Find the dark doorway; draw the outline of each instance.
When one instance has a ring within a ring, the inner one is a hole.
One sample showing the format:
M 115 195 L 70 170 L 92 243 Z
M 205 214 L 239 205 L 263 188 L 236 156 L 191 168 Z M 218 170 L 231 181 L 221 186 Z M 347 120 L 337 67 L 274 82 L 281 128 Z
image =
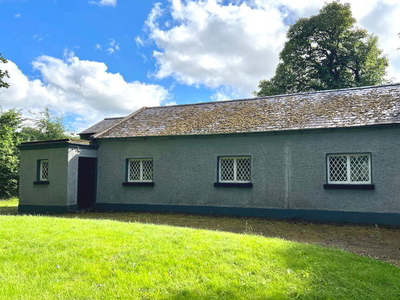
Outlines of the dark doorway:
M 79 209 L 87 209 L 92 208 L 95 202 L 96 192 L 96 174 L 97 158 L 79 157 L 78 174 L 78 201 L 77 199 Z

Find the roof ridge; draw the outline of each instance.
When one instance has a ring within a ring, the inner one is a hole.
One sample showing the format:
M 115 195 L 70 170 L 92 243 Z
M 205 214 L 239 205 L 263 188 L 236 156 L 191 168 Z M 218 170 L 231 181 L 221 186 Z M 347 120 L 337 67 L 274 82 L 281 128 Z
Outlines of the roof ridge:
M 355 87 L 338 89 L 334 89 L 317 91 L 303 92 L 297 93 L 283 94 L 267 96 L 260 97 L 246 98 L 226 100 L 211 101 L 196 103 L 180 104 L 164 106 L 158 106 L 146 107 L 149 109 L 164 108 L 184 106 L 189 106 L 202 105 L 211 104 L 224 103 L 244 101 L 250 101 L 267 99 L 278 98 L 282 98 L 294 96 L 327 93 L 339 92 L 353 90 L 360 90 L 378 88 L 383 88 L 393 86 L 400 86 L 400 81 L 399 83 L 380 85 L 371 86 Z
M 117 126 L 121 124 L 135 115 L 144 110 L 148 108 L 144 106 L 135 111 L 129 115 L 125 117 L 119 122 L 118 122 L 112 126 L 103 131 L 100 132 L 94 135 L 93 134 L 93 138 L 97 138 L 101 135 L 106 133 Z

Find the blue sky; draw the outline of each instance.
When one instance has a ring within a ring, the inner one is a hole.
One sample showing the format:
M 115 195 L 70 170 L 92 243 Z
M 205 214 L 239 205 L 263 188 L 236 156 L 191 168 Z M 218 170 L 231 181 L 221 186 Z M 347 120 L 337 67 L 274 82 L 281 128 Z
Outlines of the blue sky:
M 0 67 L 9 69 L 11 89 L 0 91 L 0 103 L 5 110 L 14 107 L 23 109 L 25 113 L 49 106 L 57 113 L 64 113 L 68 127 L 78 131 L 106 117 L 125 115 L 143 106 L 164 105 L 203 102 L 246 97 L 251 97 L 251 91 L 256 90 L 259 79 L 268 79 L 273 75 L 278 61 L 278 55 L 283 46 L 287 27 L 298 18 L 318 13 L 325 1 L 314 0 L 251 0 L 247 1 L 189 0 L 154 1 L 138 0 L 0 0 L 0 25 L 3 29 L 0 50 L 9 63 Z M 388 76 L 396 81 L 400 74 L 400 54 L 397 49 L 400 45 L 396 33 L 400 31 L 400 22 L 396 16 L 400 14 L 400 4 L 393 0 L 351 0 L 353 12 L 360 26 L 379 36 L 383 48 L 391 63 Z
M 168 88 L 175 82 L 170 78 L 160 80 L 152 78 L 147 74 L 154 71 L 155 62 L 151 55 L 155 45 L 138 48 L 135 42 L 136 37 L 144 34 L 144 24 L 153 6 L 153 2 L 148 0 L 120 1 L 115 7 L 94 5 L 85 0 L 65 1 L 60 0 L 22 1 L 0 1 L 1 5 L 0 16 L 2 27 L 13 29 L 4 31 L 3 42 L 0 50 L 6 58 L 16 63 L 25 74 L 32 77 L 40 76 L 39 72 L 33 70 L 31 63 L 37 56 L 46 55 L 62 58 L 65 49 L 73 50 L 80 59 L 104 62 L 108 67 L 109 72 L 122 74 L 126 81 L 138 80 L 143 82 L 160 84 Z M 173 101 L 180 103 L 186 103 L 197 102 L 208 98 L 213 94 L 212 90 L 193 88 L 183 85 L 175 86 Z M 111 55 L 106 51 L 112 38 L 122 48 Z M 96 50 L 97 43 L 101 46 L 103 51 Z M 168 0 L 160 2 L 168 5 Z

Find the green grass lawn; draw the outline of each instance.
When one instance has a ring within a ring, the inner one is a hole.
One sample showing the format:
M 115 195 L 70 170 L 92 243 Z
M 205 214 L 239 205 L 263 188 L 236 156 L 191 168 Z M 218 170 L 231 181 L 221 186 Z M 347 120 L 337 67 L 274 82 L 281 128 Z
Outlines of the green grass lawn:
M 18 216 L 0 216 L 0 299 L 386 299 L 400 299 L 400 269 L 386 263 L 338 250 L 258 236 L 158 225 L 101 220 L 68 219 L 56 217 Z
M 16 208 L 18 206 L 19 200 L 18 198 L 13 198 L 9 199 L 5 199 L 7 200 L 0 199 L 0 210 L 1 208 L 10 207 L 14 207 Z

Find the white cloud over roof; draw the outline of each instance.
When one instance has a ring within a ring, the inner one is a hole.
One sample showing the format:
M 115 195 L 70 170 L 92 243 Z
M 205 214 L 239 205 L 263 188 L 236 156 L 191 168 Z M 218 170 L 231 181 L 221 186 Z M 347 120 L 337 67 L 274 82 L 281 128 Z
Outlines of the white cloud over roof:
M 44 55 L 37 58 L 32 64 L 35 69 L 40 72 L 41 79 L 29 79 L 11 60 L 6 64 L 0 64 L 0 68 L 8 70 L 10 77 L 7 81 L 11 84 L 9 89 L 0 88 L 0 103 L 4 109 L 15 107 L 26 109 L 40 109 L 48 105 L 58 112 L 77 115 L 76 121 L 81 123 L 80 127 L 89 125 L 107 116 L 124 116 L 143 106 L 158 106 L 168 99 L 169 91 L 160 85 L 148 84 L 137 81 L 128 82 L 118 73 L 110 73 L 104 63 L 93 61 L 81 60 L 70 52 L 66 52 L 64 60 Z
M 228 4 L 222 0 L 189 1 L 173 0 L 169 6 L 164 7 L 159 3 L 155 4 L 145 23 L 148 39 L 156 44 L 157 50 L 152 53 L 156 61 L 156 69 L 153 75 L 158 78 L 174 77 L 179 83 L 196 86 L 202 85 L 212 88 L 227 86 L 236 90 L 240 95 L 247 96 L 256 89 L 260 79 L 267 79 L 274 75 L 280 52 L 284 44 L 289 21 L 293 22 L 300 17 L 307 17 L 317 13 L 326 0 L 264 0 L 238 1 Z M 397 34 L 400 30 L 400 2 L 393 0 L 348 0 L 352 6 L 353 14 L 358 21 L 358 25 L 379 36 L 381 47 L 390 60 L 389 77 L 400 81 L 400 51 L 396 51 L 400 44 Z

